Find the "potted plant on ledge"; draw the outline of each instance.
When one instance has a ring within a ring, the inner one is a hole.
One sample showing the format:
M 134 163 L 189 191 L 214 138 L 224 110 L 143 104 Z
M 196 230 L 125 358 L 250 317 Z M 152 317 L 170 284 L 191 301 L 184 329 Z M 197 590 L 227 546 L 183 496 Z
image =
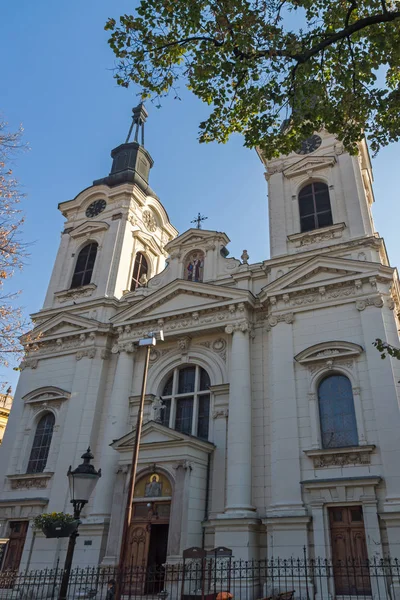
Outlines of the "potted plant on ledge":
M 44 513 L 38 516 L 33 519 L 33 525 L 34 529 L 42 531 L 47 538 L 54 538 L 69 537 L 77 528 L 80 523 L 80 519 L 75 519 L 73 515 L 61 512 L 55 512 L 51 513 Z

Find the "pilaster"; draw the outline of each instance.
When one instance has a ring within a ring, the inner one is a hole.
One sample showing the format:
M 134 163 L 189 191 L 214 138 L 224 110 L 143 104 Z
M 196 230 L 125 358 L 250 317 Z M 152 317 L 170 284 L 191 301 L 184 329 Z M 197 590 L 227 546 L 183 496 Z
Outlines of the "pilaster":
M 186 537 L 189 494 L 189 488 L 188 473 L 190 473 L 190 467 L 184 462 L 175 465 L 175 480 L 173 496 L 171 507 L 167 553 L 168 561 L 180 560 L 183 551 L 187 546 L 185 542 Z
M 102 561 L 102 566 L 115 566 L 118 564 L 124 514 L 124 508 L 126 505 L 126 489 L 125 491 L 128 469 L 128 465 L 125 465 L 117 467 L 116 472 L 115 482 L 113 490 L 112 508 L 109 531 L 106 548 L 105 555 Z
M 251 392 L 249 323 L 245 319 L 234 325 L 228 325 L 225 332 L 232 334 L 232 340 L 230 362 L 230 385 L 228 431 L 227 466 L 227 488 L 225 512 L 233 515 L 246 516 L 249 511 L 253 511 L 251 492 L 252 491 L 251 454 L 252 447 L 251 442 Z
M 71 393 L 60 442 L 59 449 L 52 482 L 52 490 L 57 492 L 51 494 L 48 508 L 49 512 L 64 510 L 68 513 L 71 507 L 70 503 L 68 478 L 66 476 L 69 466 L 75 464 L 78 446 L 80 447 L 79 439 L 80 431 L 79 425 L 82 421 L 89 382 L 89 377 L 92 359 L 86 356 L 77 361 L 73 380 L 71 388 Z M 89 445 L 90 438 L 86 440 Z M 81 462 L 79 454 L 79 464 Z
M 367 307 L 361 303 L 356 306 L 360 312 L 361 323 L 365 345 L 366 355 L 376 422 L 376 428 L 379 442 L 378 446 L 382 461 L 386 492 L 385 511 L 400 511 L 400 447 L 399 442 L 400 420 L 399 401 L 396 389 L 399 376 L 396 372 L 398 368 L 397 361 L 388 357 L 382 361 L 380 354 L 372 343 L 377 337 L 397 346 L 399 342 L 393 315 L 386 306 L 381 307 L 376 305 Z
M 284 320 L 278 319 L 276 315 L 271 316 L 269 320 L 271 327 L 270 335 L 271 339 L 271 376 L 272 380 L 271 401 L 271 463 L 272 501 L 267 513 L 267 517 L 304 516 L 305 512 L 302 499 L 301 486 L 300 451 L 295 380 L 292 323 L 294 318 L 293 314 L 287 314 Z
M 134 366 L 134 358 L 135 346 L 129 344 L 118 350 L 118 346 L 113 348 L 114 353 L 119 353 L 112 391 L 108 399 L 108 403 L 105 407 L 106 420 L 102 440 L 102 451 L 98 461 L 102 468 L 102 475 L 96 487 L 93 505 L 93 514 L 106 516 L 111 513 L 112 498 L 116 467 L 118 456 L 114 449 L 109 444 L 126 434 L 129 427 L 129 398 L 131 391 Z

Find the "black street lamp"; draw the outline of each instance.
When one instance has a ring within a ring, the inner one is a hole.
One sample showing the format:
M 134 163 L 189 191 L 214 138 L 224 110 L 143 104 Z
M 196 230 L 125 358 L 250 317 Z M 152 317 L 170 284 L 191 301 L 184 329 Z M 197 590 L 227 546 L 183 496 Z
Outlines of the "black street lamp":
M 94 458 L 89 447 L 85 453 L 81 457 L 84 461 L 76 469 L 72 471 L 70 466 L 67 474 L 69 479 L 70 495 L 74 510 L 74 519 L 79 520 L 81 511 L 83 507 L 88 501 L 101 475 L 101 468 L 97 471 L 89 462 Z M 79 535 L 77 526 L 74 532 L 70 535 L 59 596 L 59 600 L 66 600 L 68 591 L 68 586 L 76 539 Z

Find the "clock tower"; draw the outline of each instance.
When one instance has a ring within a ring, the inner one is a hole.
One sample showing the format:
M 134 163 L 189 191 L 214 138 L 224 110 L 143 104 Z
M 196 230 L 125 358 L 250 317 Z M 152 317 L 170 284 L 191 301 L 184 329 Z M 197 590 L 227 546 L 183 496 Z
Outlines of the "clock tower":
M 323 130 L 303 141 L 298 152 L 270 160 L 261 159 L 266 167 L 266 178 L 268 182 L 269 207 L 270 247 L 271 258 L 297 254 L 304 251 L 325 249 L 354 240 L 360 240 L 373 236 L 375 232 L 371 211 L 371 206 L 374 199 L 372 189 L 372 171 L 366 141 L 359 142 L 359 155 L 353 156 L 344 151 L 343 144 L 332 135 Z
M 66 220 L 59 248 L 43 309 L 59 309 L 71 304 L 77 304 L 102 298 L 121 298 L 141 285 L 164 269 L 166 253 L 163 247 L 177 235 L 177 231 L 171 224 L 163 206 L 148 182 L 150 170 L 154 161 L 144 146 L 144 129 L 147 113 L 142 104 L 133 109 L 132 123 L 125 142 L 112 150 L 112 167 L 109 175 L 96 181 L 74 198 L 60 203 L 59 208 Z

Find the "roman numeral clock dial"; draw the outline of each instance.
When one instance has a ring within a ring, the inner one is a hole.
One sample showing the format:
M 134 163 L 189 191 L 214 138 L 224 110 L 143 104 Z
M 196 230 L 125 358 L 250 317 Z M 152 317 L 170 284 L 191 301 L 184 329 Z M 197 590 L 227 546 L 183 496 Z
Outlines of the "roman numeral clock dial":
M 91 203 L 87 209 L 86 208 L 86 213 L 85 213 L 88 218 L 92 218 L 96 216 L 105 210 L 106 206 L 106 201 L 102 199 L 100 199 Z
M 322 141 L 321 137 L 315 134 L 302 142 L 300 147 L 296 152 L 297 154 L 302 155 L 308 154 L 313 152 L 318 149 L 321 145 Z

